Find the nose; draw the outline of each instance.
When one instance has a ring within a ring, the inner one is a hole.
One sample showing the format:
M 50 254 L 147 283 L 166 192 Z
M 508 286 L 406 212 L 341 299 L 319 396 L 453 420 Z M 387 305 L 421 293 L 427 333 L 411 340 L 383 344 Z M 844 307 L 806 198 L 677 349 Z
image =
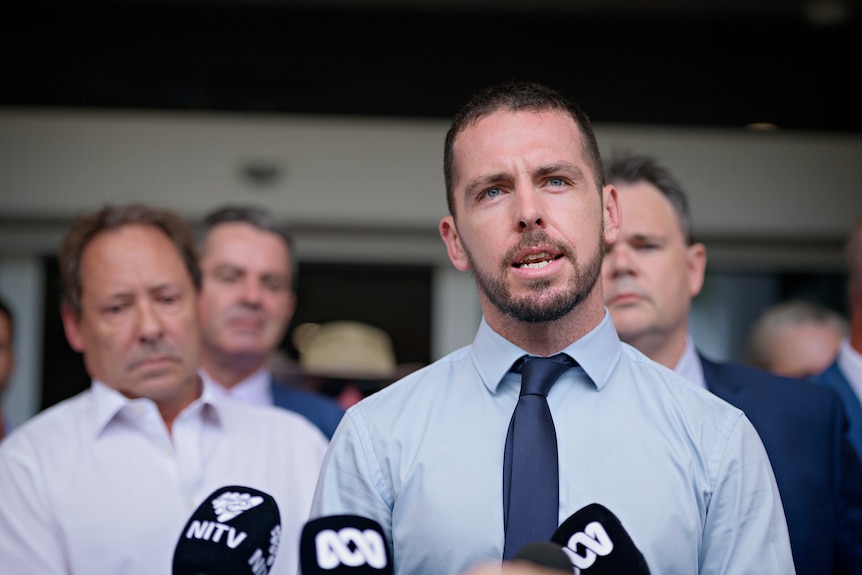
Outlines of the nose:
M 528 231 L 545 228 L 546 222 L 545 210 L 540 193 L 532 184 L 523 184 L 516 189 L 515 196 L 515 222 L 516 226 L 519 231 Z
M 612 278 L 619 277 L 625 275 L 633 275 L 634 269 L 630 251 L 628 247 L 623 242 L 620 242 L 607 248 L 603 263 L 604 270 L 606 275 Z
M 254 307 L 259 306 L 261 302 L 262 292 L 262 287 L 260 282 L 257 278 L 251 277 L 247 277 L 243 283 L 241 296 L 242 298 L 242 302 L 246 305 Z
M 138 307 L 139 333 L 140 340 L 144 342 L 153 342 L 162 338 L 164 334 L 162 321 L 160 315 L 151 302 L 142 302 Z

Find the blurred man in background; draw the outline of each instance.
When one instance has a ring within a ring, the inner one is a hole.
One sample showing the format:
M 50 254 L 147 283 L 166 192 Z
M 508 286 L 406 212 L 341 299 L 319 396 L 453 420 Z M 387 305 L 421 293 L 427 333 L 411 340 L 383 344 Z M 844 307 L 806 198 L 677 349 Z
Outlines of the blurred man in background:
M 848 442 L 846 417 L 838 396 L 810 383 L 776 376 L 747 366 L 713 363 L 698 353 L 687 327 L 692 298 L 701 291 L 706 265 L 706 246 L 694 241 L 687 197 L 680 183 L 651 156 L 628 154 L 611 159 L 606 166 L 606 181 L 617 189 L 623 215 L 620 237 L 604 256 L 603 275 L 605 301 L 621 339 L 660 363 L 744 411 L 760 435 L 772 465 L 786 515 L 797 574 L 859 573 L 862 568 L 862 469 Z
M 234 485 L 252 487 L 273 496 L 281 514 L 281 551 L 275 559 L 271 574 L 293 575 L 297 568 L 300 530 L 306 520 L 317 474 L 327 445 L 325 436 L 304 418 L 281 409 L 247 406 L 216 393 L 197 374 L 201 343 L 198 316 L 199 269 L 191 231 L 183 218 L 169 211 L 143 206 L 108 207 L 76 219 L 61 246 L 60 263 L 63 286 L 62 320 L 70 347 L 81 353 L 92 382 L 89 389 L 50 408 L 31 419 L 0 444 L 0 562 L 3 572 L 18 575 L 70 574 L 148 575 L 170 573 L 174 550 L 189 516 L 215 489 Z
M 836 390 L 843 400 L 850 422 L 850 437 L 857 452 L 862 459 L 862 351 L 862 216 L 859 216 L 848 237 L 845 250 L 848 275 L 848 285 L 850 328 L 849 338 L 842 341 L 837 360 L 822 374 L 815 379 Z
M 218 384 L 236 399 L 258 405 L 275 405 L 300 414 L 316 425 L 327 437 L 331 437 L 344 412 L 331 398 L 275 382 L 270 364 L 283 338 L 296 306 L 294 287 L 297 266 L 293 263 L 292 239 L 286 227 L 264 210 L 252 207 L 230 206 L 213 211 L 206 217 L 199 233 L 198 248 L 203 279 L 200 301 L 200 317 L 203 341 L 201 364 L 205 378 Z
M 801 300 L 791 300 L 767 308 L 750 329 L 746 352 L 746 364 L 783 376 L 803 379 L 822 373 L 837 357 L 842 340 L 848 335 L 848 321 L 835 311 L 815 303 Z

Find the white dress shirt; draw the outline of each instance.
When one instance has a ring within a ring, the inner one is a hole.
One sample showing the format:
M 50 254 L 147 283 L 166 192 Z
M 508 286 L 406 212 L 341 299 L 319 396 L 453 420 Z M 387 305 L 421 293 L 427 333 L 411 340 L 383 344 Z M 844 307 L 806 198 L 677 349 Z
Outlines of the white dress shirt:
M 697 352 L 692 338 L 687 335 L 686 342 L 686 346 L 682 355 L 674 368 L 674 372 L 703 389 L 707 389 L 705 378 L 703 372 L 703 366 Z
M 272 495 L 278 504 L 283 528 L 280 551 L 273 566 L 272 574 L 293 575 L 297 569 L 299 535 L 307 517 L 315 483 L 327 443 L 322 433 L 304 418 L 278 408 L 249 406 L 217 394 L 206 384 L 203 393 L 176 418 L 169 433 L 153 401 L 146 399 L 129 399 L 96 380 L 89 389 L 41 413 L 20 427 L 0 445 L 0 572 L 18 575 L 168 575 L 171 571 L 173 552 L 184 525 L 198 505 L 215 490 L 226 485 L 250 486 Z

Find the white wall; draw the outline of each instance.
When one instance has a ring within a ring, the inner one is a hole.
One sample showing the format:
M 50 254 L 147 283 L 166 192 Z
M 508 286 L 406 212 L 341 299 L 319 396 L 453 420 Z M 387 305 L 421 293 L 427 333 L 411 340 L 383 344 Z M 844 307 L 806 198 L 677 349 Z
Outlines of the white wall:
M 15 297 L 26 346 L 38 349 L 40 317 L 36 294 L 42 287 L 37 257 L 55 251 L 72 216 L 108 203 L 143 202 L 165 206 L 195 219 L 222 202 L 254 203 L 266 206 L 295 226 L 298 258 L 318 261 L 420 263 L 435 265 L 433 357 L 470 342 L 480 312 L 471 279 L 452 270 L 435 228 L 446 209 L 442 173 L 442 145 L 448 121 L 155 112 L 114 112 L 0 109 L 0 290 Z M 597 125 L 595 129 L 604 155 L 620 147 L 656 154 L 689 189 L 697 234 L 708 242 L 711 266 L 764 268 L 771 265 L 796 270 L 841 270 L 840 248 L 844 235 L 862 209 L 862 136 L 848 135 Z M 16 376 L 15 403 L 26 411 L 36 392 L 27 385 L 38 381 L 35 359 L 28 357 Z M 275 166 L 283 176 L 268 185 L 254 185 L 241 174 L 250 163 Z

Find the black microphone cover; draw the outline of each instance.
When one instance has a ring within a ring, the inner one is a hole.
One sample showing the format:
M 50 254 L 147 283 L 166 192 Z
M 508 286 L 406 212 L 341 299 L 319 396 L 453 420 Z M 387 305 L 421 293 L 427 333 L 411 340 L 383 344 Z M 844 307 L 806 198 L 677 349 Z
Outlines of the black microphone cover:
M 320 574 L 389 575 L 393 573 L 390 550 L 381 525 L 372 519 L 354 515 L 339 515 L 322 517 L 308 522 L 303 529 L 300 542 L 300 566 L 302 575 L 316 575 Z
M 615 574 L 638 575 L 649 575 L 650 571 L 644 557 L 618 519 L 608 508 L 596 503 L 584 507 L 565 520 L 552 536 L 551 541 L 562 546 L 573 567 L 580 570 L 574 572 L 592 575 Z
M 534 542 L 526 545 L 519 549 L 513 557 L 513 561 L 517 560 L 526 561 L 536 565 L 563 572 L 572 573 L 573 569 L 572 565 L 567 555 L 562 549 L 560 545 L 549 542 Z
M 279 546 L 281 534 L 281 522 L 278 507 L 272 496 L 258 490 L 243 486 L 226 486 L 215 491 L 200 504 L 190 518 L 181 534 L 173 556 L 172 575 L 267 575 L 272 566 Z

